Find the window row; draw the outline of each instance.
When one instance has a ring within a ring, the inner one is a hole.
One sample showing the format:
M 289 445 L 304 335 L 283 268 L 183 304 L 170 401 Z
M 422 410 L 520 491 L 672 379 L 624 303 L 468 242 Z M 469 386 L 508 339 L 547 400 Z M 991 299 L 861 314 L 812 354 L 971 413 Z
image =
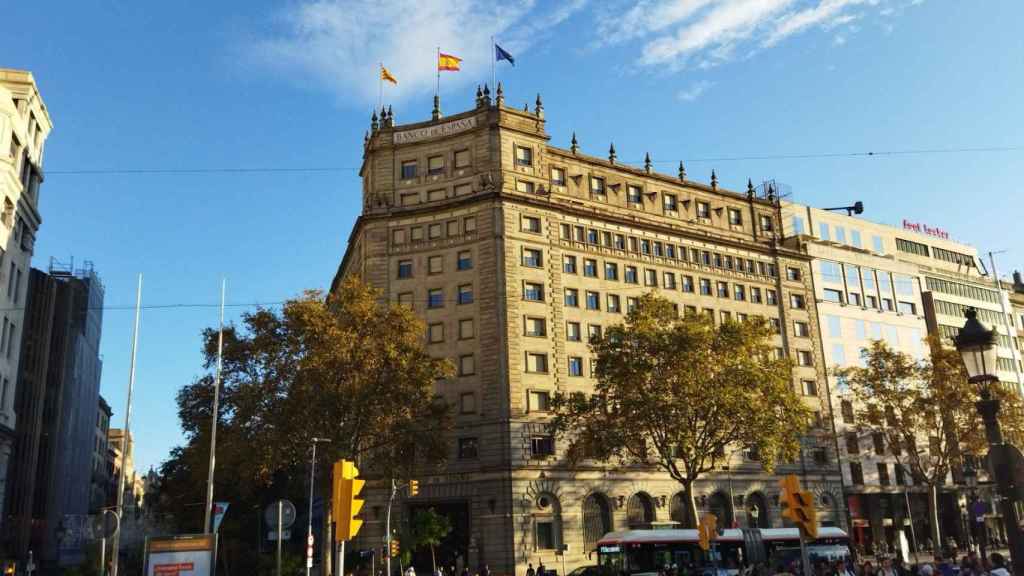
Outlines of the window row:
M 433 275 L 445 273 L 445 255 L 431 255 L 426 258 L 427 268 L 427 275 Z M 456 253 L 455 264 L 455 270 L 460 271 L 472 270 L 473 266 L 473 254 L 471 250 L 464 250 Z M 406 279 L 414 277 L 414 264 L 412 259 L 399 259 L 396 264 L 397 267 L 396 274 L 397 279 Z
M 934 299 L 935 309 L 937 313 L 959 318 L 964 318 L 965 310 L 970 306 L 957 304 L 942 300 Z M 975 307 L 978 319 L 992 326 L 997 326 L 1002 327 L 1006 321 L 1001 313 L 987 309 Z
M 461 218 L 461 231 L 460 227 L 460 221 L 456 219 L 429 224 L 425 226 L 415 226 L 392 229 L 391 234 L 392 244 L 399 245 L 408 242 L 418 242 L 426 239 L 435 240 L 447 237 L 452 238 L 461 235 L 476 233 L 476 220 L 474 216 Z
M 818 237 L 823 240 L 848 245 L 856 248 L 865 249 L 862 239 L 862 231 L 852 228 L 848 229 L 841 225 L 833 225 L 826 222 L 820 222 L 818 228 Z M 805 221 L 802 216 L 794 215 L 791 220 L 793 235 L 802 235 L 810 233 L 805 226 Z M 885 254 L 885 248 L 882 236 L 872 235 L 870 249 L 879 254 Z
M 475 323 L 473 318 L 466 318 L 457 320 L 456 325 L 456 338 L 459 340 L 470 340 L 476 337 Z M 446 341 L 446 323 L 440 322 L 428 324 L 427 331 L 427 335 L 428 343 L 434 344 L 438 343 L 442 343 Z
M 450 301 L 445 298 L 445 292 L 443 288 L 435 288 L 427 290 L 427 297 L 425 301 L 427 309 L 438 309 L 443 308 L 450 302 L 460 305 L 472 304 L 474 301 L 474 288 L 472 284 L 464 284 L 457 287 L 455 298 Z M 417 309 L 415 296 L 414 292 L 403 292 L 398 294 L 398 304 L 413 309 Z
M 468 168 L 472 163 L 472 156 L 469 148 L 456 150 L 450 154 L 432 155 L 426 158 L 426 175 L 431 176 L 445 175 L 446 167 L 450 161 L 455 169 Z M 401 161 L 399 177 L 403 180 L 409 180 L 417 178 L 423 171 L 421 167 L 421 159 L 406 159 Z
M 927 290 L 978 300 L 999 304 L 1000 300 L 999 294 L 996 291 L 971 285 L 961 283 L 928 276 L 925 278 Z
M 657 241 L 576 225 L 561 223 L 560 228 L 560 239 L 635 253 L 646 256 L 660 257 L 693 264 L 719 268 L 774 278 L 777 274 L 777 267 L 773 263 L 744 258 L 661 241 Z
M 910 478 L 903 467 L 898 463 L 891 464 L 883 462 L 877 462 L 877 485 L 884 486 L 893 485 L 889 472 L 890 465 L 894 472 L 894 484 L 897 485 L 910 485 Z M 849 466 L 851 481 L 854 485 L 864 485 L 865 483 L 863 468 L 861 462 L 850 462 Z

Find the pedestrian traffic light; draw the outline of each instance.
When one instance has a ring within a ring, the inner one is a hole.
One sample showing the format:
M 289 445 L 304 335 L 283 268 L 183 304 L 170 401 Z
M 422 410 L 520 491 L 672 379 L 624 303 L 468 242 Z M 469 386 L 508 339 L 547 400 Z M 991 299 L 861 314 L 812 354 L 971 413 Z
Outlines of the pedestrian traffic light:
M 357 517 L 364 503 L 363 499 L 358 497 L 366 481 L 358 478 L 359 472 L 352 461 L 340 460 L 333 464 L 332 501 L 332 512 L 336 523 L 335 538 L 336 542 L 351 540 L 356 536 L 362 525 L 363 521 Z
M 399 540 L 393 538 L 390 542 L 390 553 L 391 557 L 395 557 L 399 556 L 400 551 Z
M 717 517 L 713 514 L 708 513 L 700 519 L 698 527 L 699 545 L 705 551 L 710 550 L 711 542 L 717 538 Z
M 414 479 L 409 481 L 409 496 L 417 496 L 419 492 L 419 481 Z
M 818 538 L 818 526 L 817 511 L 813 501 L 813 496 L 810 492 L 801 490 L 799 482 L 795 475 L 787 475 L 779 482 L 782 488 L 781 503 L 784 508 L 782 515 L 792 521 L 800 530 L 803 537 L 810 539 Z

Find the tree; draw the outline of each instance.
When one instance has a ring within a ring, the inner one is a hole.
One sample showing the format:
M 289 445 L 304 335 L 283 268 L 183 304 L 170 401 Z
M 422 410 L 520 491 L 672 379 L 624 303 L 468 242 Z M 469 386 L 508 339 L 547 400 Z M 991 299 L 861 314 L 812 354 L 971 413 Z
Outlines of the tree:
M 435 509 L 431 508 L 426 510 L 419 510 L 412 516 L 410 532 L 413 547 L 426 546 L 430 547 L 433 569 L 436 574 L 435 547 L 453 530 L 450 521 L 447 517 L 436 513 Z
M 233 501 L 233 511 L 265 504 L 268 495 L 306 500 L 310 438 L 317 436 L 332 440 L 318 448 L 318 459 L 323 463 L 342 458 L 358 461 L 364 474 L 407 479 L 417 467 L 442 466 L 447 454 L 446 434 L 451 428 L 450 407 L 434 393 L 435 382 L 453 374 L 449 361 L 431 358 L 423 349 L 425 326 L 409 308 L 387 303 L 377 291 L 356 278 L 348 278 L 329 297 L 313 291 L 285 303 L 280 311 L 260 309 L 242 316 L 241 326 L 225 328 L 215 494 Z M 180 527 L 195 531 L 200 526 L 204 510 L 193 503 L 205 500 L 213 376 L 208 374 L 182 389 L 177 396 L 178 412 L 187 443 L 175 449 L 161 468 L 163 487 L 159 507 L 174 513 Z M 212 370 L 216 363 L 217 331 L 210 329 L 204 332 L 205 369 Z M 233 517 L 229 514 L 220 530 L 233 530 Z
M 935 545 L 942 545 L 938 517 L 938 488 L 954 468 L 962 465 L 964 455 L 982 456 L 988 448 L 983 426 L 975 408 L 979 393 L 969 382 L 962 360 L 955 350 L 945 346 L 937 335 L 930 335 L 926 340 L 930 353 L 930 359 L 918 361 L 909 355 L 892 349 L 882 339 L 861 350 L 862 366 L 841 369 L 838 373 L 846 382 L 855 402 L 857 427 L 862 432 L 881 435 L 898 466 L 908 471 L 913 480 L 928 487 L 930 536 Z M 1003 419 L 1009 438 L 1022 438 L 1019 395 L 998 386 L 994 393 L 1003 401 L 1005 413 L 1011 417 Z
M 567 456 L 571 463 L 583 458 L 654 464 L 682 485 L 686 499 L 689 526 L 696 526 L 697 514 L 693 496 L 693 482 L 726 460 L 727 448 L 745 447 L 759 451 L 763 467 L 770 472 L 778 461 L 794 461 L 800 453 L 799 437 L 809 424 L 811 414 L 794 390 L 791 361 L 775 357 L 771 331 L 763 319 L 755 318 L 745 322 L 726 322 L 716 327 L 711 318 L 690 316 L 680 318 L 670 302 L 650 293 L 641 298 L 636 308 L 627 315 L 625 324 L 609 328 L 604 336 L 591 342 L 591 348 L 597 359 L 595 388 L 592 393 L 555 394 L 553 429 L 569 441 Z

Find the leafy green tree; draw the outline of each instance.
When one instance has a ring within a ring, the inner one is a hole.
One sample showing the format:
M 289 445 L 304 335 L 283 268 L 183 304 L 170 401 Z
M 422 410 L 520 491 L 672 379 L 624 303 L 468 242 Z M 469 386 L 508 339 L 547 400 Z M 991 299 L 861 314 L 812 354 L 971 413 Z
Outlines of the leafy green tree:
M 332 440 L 317 449 L 320 466 L 343 457 L 357 461 L 364 476 L 408 478 L 413 470 L 442 465 L 447 454 L 446 435 L 452 424 L 450 407 L 434 393 L 435 382 L 453 374 L 449 361 L 431 358 L 423 348 L 425 326 L 410 309 L 385 302 L 381 293 L 356 278 L 348 278 L 328 297 L 313 290 L 285 303 L 280 310 L 260 309 L 242 316 L 241 325 L 225 328 L 215 494 L 233 505 L 220 531 L 237 531 L 241 538 L 253 538 L 258 508 L 281 496 L 300 503 L 308 499 L 310 437 L 323 437 Z M 162 485 L 157 507 L 172 517 L 179 528 L 195 531 L 201 527 L 205 497 L 213 378 L 209 373 L 180 390 L 177 399 L 179 417 L 186 440 L 161 467 Z M 210 328 L 204 332 L 204 368 L 213 371 L 217 358 L 217 331 Z
M 426 546 L 430 547 L 433 569 L 436 573 L 436 566 L 435 549 L 452 530 L 451 522 L 447 517 L 436 513 L 435 509 L 431 508 L 426 510 L 419 510 L 412 516 L 410 530 L 411 539 L 414 547 Z
M 682 485 L 686 499 L 689 526 L 696 526 L 697 514 L 693 496 L 693 483 L 725 461 L 728 448 L 744 447 L 759 451 L 764 469 L 771 471 L 777 461 L 794 461 L 800 452 L 799 438 L 809 425 L 811 414 L 795 391 L 790 360 L 775 358 L 771 330 L 761 318 L 745 322 L 726 322 L 717 327 L 707 316 L 680 317 L 669 301 L 647 293 L 622 325 L 610 327 L 603 336 L 590 343 L 596 359 L 596 385 L 592 393 L 556 394 L 552 404 L 556 415 L 552 427 L 569 442 L 567 457 L 572 463 L 584 458 L 654 464 Z

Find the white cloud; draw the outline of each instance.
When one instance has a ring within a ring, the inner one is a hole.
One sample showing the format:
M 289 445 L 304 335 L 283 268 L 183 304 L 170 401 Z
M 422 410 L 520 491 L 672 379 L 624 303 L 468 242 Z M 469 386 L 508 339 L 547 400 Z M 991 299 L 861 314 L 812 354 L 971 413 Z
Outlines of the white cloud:
M 701 80 L 694 83 L 689 87 L 678 92 L 676 96 L 678 100 L 686 102 L 692 102 L 698 98 L 714 85 L 714 82 L 705 80 Z
M 814 26 L 821 26 L 830 28 L 853 20 L 857 17 L 843 12 L 849 8 L 868 3 L 868 0 L 822 0 L 818 5 L 786 14 L 777 20 L 774 28 L 768 37 L 762 44 L 766 47 L 770 47 L 790 36 Z
M 518 59 L 523 57 L 533 43 L 586 5 L 586 0 L 573 0 L 545 7 L 532 0 L 519 0 L 493 3 L 483 0 L 299 0 L 280 13 L 271 32 L 245 46 L 249 56 L 305 85 L 312 81 L 326 87 L 348 104 L 363 105 L 376 102 L 378 91 L 378 67 L 381 61 L 398 80 L 398 86 L 385 84 L 385 101 L 401 100 L 411 95 L 432 92 L 436 77 L 436 49 L 464 58 L 460 72 L 442 72 L 442 93 L 453 85 L 464 86 L 490 81 L 491 35 Z

